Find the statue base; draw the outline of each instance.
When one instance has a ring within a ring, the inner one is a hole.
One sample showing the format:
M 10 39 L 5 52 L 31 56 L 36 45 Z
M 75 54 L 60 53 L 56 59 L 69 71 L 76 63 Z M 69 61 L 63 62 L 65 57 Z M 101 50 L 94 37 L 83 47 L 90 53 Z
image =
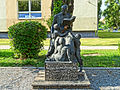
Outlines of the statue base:
M 39 89 L 91 89 L 90 87 L 90 83 L 84 70 L 82 72 L 78 72 L 78 68 L 77 63 L 67 62 L 60 62 L 50 61 L 46 61 L 45 64 L 45 70 L 40 70 L 40 72 L 39 72 L 37 77 L 35 79 L 32 85 L 34 90 Z
M 90 86 L 90 82 L 89 79 L 88 79 L 86 74 L 84 70 L 83 71 L 82 73 L 79 73 L 79 77 L 77 78 L 80 78 L 76 81 L 46 81 L 45 78 L 45 70 L 40 70 L 40 71 L 37 77 L 35 77 L 35 79 L 33 83 L 32 84 L 33 90 L 46 89 L 91 89 L 92 90 Z
M 45 80 L 48 81 L 74 81 L 78 80 L 78 67 L 77 63 L 67 62 L 63 62 L 57 61 L 59 62 L 53 61 L 46 61 L 45 64 Z

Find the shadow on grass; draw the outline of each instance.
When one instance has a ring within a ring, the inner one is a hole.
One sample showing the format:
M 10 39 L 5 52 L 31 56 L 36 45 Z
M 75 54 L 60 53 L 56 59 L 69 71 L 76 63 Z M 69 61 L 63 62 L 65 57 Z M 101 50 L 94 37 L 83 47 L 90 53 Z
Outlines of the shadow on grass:
M 39 57 L 30 59 L 23 60 L 12 58 L 14 57 L 14 53 L 10 50 L 0 50 L 0 66 L 5 67 L 23 67 L 21 66 L 25 67 L 23 66 L 28 67 L 44 67 L 45 56 L 47 52 L 46 50 L 42 50 L 39 54 Z M 100 55 L 102 56 L 82 56 L 83 62 L 83 66 L 86 67 L 119 67 L 120 65 L 120 57 L 118 53 L 117 52 L 117 51 L 112 52 L 111 49 L 110 51 L 106 51 L 105 54 Z M 86 52 L 81 53 L 84 55 L 84 54 L 99 53 L 99 51 L 90 51 L 90 50 Z M 106 53 L 106 52 L 110 52 L 108 56 Z M 116 53 L 118 54 L 113 54 Z M 101 52 L 102 54 L 102 51 Z
M 36 58 L 26 59 L 27 60 L 22 60 L 14 58 L 14 53 L 10 50 L 0 50 L 0 67 L 24 67 L 22 66 L 27 67 L 34 67 L 32 66 L 37 67 L 43 67 L 44 66 L 45 54 L 40 55 Z
M 112 56 L 85 56 L 87 57 L 83 56 L 82 55 L 83 63 L 84 67 L 120 67 L 120 56 L 119 55 L 116 55 Z
M 118 44 L 111 44 L 111 46 L 118 46 Z
M 14 53 L 10 50 L 0 50 L 0 57 L 6 57 L 7 58 L 15 56 L 14 55 Z

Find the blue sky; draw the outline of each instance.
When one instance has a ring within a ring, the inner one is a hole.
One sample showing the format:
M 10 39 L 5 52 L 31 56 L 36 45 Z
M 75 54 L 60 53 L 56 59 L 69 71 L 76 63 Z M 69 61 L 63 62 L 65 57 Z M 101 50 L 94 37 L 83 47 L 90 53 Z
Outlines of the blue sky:
M 105 0 L 102 0 L 102 5 L 101 8 L 103 12 L 106 7 L 104 4 Z

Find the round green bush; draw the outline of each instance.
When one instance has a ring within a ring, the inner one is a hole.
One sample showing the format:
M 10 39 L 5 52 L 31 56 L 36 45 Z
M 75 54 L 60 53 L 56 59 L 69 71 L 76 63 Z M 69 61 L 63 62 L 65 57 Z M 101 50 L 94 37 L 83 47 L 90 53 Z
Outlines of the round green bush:
M 47 35 L 47 28 L 40 23 L 35 21 L 23 21 L 25 22 L 20 22 L 12 26 L 11 26 L 8 28 L 9 30 L 8 34 L 10 39 L 11 39 L 11 43 L 10 43 L 12 48 L 15 52 L 15 54 L 16 54 L 22 58 L 31 58 L 36 57 L 42 48 L 43 46 L 43 40 L 45 40 Z

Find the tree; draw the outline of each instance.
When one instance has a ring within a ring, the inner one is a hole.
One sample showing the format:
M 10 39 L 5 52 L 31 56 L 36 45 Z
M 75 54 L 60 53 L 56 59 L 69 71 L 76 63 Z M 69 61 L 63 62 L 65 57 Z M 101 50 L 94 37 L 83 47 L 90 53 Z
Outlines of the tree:
M 52 0 L 51 11 L 51 17 L 47 20 L 47 24 L 50 29 L 53 21 L 53 19 L 54 15 L 58 14 L 61 10 L 61 6 L 64 4 L 68 5 L 68 13 L 69 13 L 73 14 L 74 4 L 74 0 Z
M 107 26 L 107 27 L 112 29 L 115 28 L 119 29 L 120 23 L 120 0 L 106 0 L 105 5 L 108 7 L 104 10 L 103 14 L 105 17 L 105 23 Z
M 98 22 L 101 18 L 102 10 L 101 11 L 102 0 L 98 0 Z
M 73 14 L 74 6 L 74 0 L 52 0 L 52 6 L 51 11 L 52 9 L 53 15 L 54 15 L 60 12 L 61 10 L 61 6 L 64 4 L 68 5 L 68 13 L 69 13 Z M 53 10 L 58 10 L 58 12 L 57 12 Z M 55 12 L 57 13 L 54 13 Z

